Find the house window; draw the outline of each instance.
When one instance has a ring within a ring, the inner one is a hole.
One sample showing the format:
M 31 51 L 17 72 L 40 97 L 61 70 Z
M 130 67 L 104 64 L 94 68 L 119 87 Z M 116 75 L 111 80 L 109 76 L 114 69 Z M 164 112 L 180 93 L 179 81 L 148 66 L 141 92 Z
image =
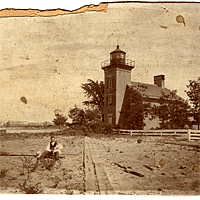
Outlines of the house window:
M 113 104 L 113 96 L 114 95 L 110 94 L 108 96 L 108 106 L 112 106 Z
M 113 86 L 113 76 L 111 76 L 107 78 L 107 86 L 108 88 L 112 88 Z
M 112 114 L 108 114 L 107 116 L 108 120 L 108 124 L 111 124 L 112 126 Z

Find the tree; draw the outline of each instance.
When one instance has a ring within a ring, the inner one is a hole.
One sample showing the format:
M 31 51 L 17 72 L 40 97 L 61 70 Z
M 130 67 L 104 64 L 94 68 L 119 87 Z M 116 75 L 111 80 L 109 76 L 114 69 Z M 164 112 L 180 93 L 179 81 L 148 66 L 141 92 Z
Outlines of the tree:
M 88 129 L 92 130 L 94 132 L 101 132 L 103 127 L 104 127 L 105 123 L 104 125 L 104 122 L 102 122 L 102 115 L 100 111 L 98 110 L 100 109 L 94 108 L 95 109 L 90 108 L 86 108 L 85 111 L 85 117 L 87 124 Z
M 140 85 L 142 86 L 132 87 L 127 87 L 127 90 L 125 96 L 125 102 L 122 108 L 121 113 L 123 120 L 126 125 L 125 126 L 130 129 L 143 129 L 143 128 L 145 125 L 144 119 L 149 115 L 150 111 L 150 103 L 146 103 L 143 101 L 144 95 L 143 97 L 142 92 L 146 89 L 145 86 Z
M 182 129 L 186 127 L 186 125 L 189 125 L 190 127 L 189 114 L 190 116 L 189 111 L 190 107 L 187 101 L 184 100 L 179 98 L 176 94 L 178 92 L 175 90 L 168 95 L 162 94 L 161 98 L 160 99 L 159 105 L 154 105 L 152 109 L 154 114 L 154 118 L 157 117 L 159 118 L 160 122 L 160 127 L 158 128 L 165 129 L 174 129 L 180 128 Z
M 55 119 L 54 117 L 53 122 L 56 126 L 59 126 L 60 130 L 61 128 L 66 122 L 68 118 L 61 113 L 61 110 L 57 109 L 56 108 L 54 112 L 55 114 Z
M 104 101 L 104 84 L 101 80 L 100 82 L 96 81 L 96 82 L 90 79 L 88 79 L 88 83 L 86 83 L 82 84 L 81 88 L 82 88 L 85 95 L 89 100 L 88 101 L 84 101 L 83 104 L 88 107 L 93 107 L 91 108 L 97 109 L 101 112 L 102 118 L 103 119 Z
M 96 127 L 97 130 L 97 127 L 101 121 L 101 115 L 100 111 L 96 108 L 88 108 L 84 109 L 78 108 L 75 104 L 75 107 L 70 109 L 69 112 L 68 116 L 72 119 L 72 124 L 76 126 L 82 127 L 82 129 L 87 130 L 92 129 L 93 131 Z
M 75 105 L 74 108 L 70 108 L 68 115 L 72 120 L 72 123 L 76 125 L 80 125 L 78 126 L 85 124 L 85 114 L 84 110 L 79 108 Z
M 87 108 L 84 110 L 85 114 L 85 120 L 86 118 L 88 122 L 91 123 L 97 121 L 101 121 L 101 112 L 96 108 Z
M 189 98 L 189 100 L 192 105 L 191 109 L 190 112 L 191 110 L 191 115 L 196 122 L 197 122 L 198 126 L 198 131 L 200 128 L 200 77 L 197 81 L 193 80 L 189 80 L 189 85 L 187 85 L 188 91 L 185 90 L 185 91 Z

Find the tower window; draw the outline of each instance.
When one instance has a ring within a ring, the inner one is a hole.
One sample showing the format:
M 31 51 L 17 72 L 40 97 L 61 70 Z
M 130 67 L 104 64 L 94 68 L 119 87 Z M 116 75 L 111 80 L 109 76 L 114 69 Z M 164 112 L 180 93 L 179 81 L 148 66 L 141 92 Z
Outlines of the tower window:
M 108 114 L 107 116 L 108 120 L 108 124 L 111 124 L 112 126 L 112 114 Z
M 114 95 L 110 94 L 108 96 L 108 106 L 112 106 L 113 104 L 113 96 Z
M 113 88 L 113 76 L 111 76 L 107 78 L 107 87 L 109 88 Z
M 130 108 L 131 110 L 135 108 L 135 103 L 130 103 Z

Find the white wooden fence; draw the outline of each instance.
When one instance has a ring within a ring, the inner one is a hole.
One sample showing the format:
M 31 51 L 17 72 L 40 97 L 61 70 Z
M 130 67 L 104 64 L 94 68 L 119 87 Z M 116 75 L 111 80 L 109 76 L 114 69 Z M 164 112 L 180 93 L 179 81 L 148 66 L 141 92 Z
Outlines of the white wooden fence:
M 131 136 L 134 135 L 151 136 L 176 136 L 187 136 L 189 141 L 194 140 L 200 140 L 200 130 L 185 129 L 181 129 L 159 130 L 128 130 L 122 129 L 116 130 L 116 129 L 112 131 L 121 134 L 130 134 Z

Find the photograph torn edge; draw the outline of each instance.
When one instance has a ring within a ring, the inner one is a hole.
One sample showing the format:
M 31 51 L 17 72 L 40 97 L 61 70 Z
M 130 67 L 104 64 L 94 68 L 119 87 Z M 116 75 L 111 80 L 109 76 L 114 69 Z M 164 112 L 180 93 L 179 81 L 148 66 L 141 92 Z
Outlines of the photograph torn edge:
M 55 9 L 48 9 L 44 10 L 34 9 L 21 9 L 9 8 L 1 9 L 0 12 L 0 18 L 17 17 L 51 17 L 61 15 L 76 14 L 80 13 L 93 12 L 107 12 L 108 8 L 108 3 L 101 3 L 98 5 L 94 5 L 94 4 L 82 6 L 82 7 L 72 11 L 64 9 L 59 9 L 61 8 Z

